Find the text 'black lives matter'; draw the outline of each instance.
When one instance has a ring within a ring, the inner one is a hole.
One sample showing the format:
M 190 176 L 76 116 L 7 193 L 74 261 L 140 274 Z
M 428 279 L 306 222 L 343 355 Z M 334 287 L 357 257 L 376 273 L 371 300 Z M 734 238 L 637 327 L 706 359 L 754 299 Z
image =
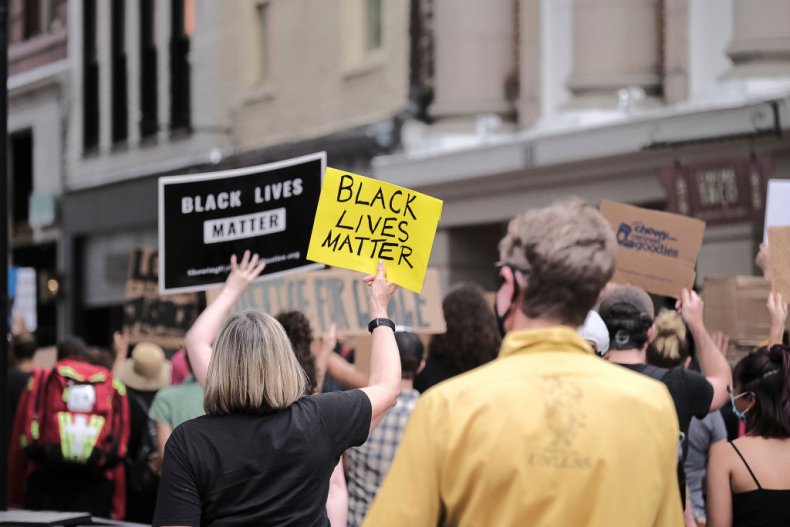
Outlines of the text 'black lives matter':
M 417 199 L 417 195 L 397 189 L 389 194 L 379 185 L 365 185 L 362 180 L 355 183 L 350 175 L 341 175 L 337 196 L 337 203 L 348 202 L 358 206 L 369 207 L 374 210 L 368 213 L 349 215 L 347 210 L 343 210 L 334 225 L 329 231 L 321 246 L 330 248 L 336 252 L 343 252 L 388 261 L 395 261 L 397 265 L 406 264 L 410 269 L 414 267 L 409 258 L 413 253 L 412 247 L 408 245 L 410 222 L 417 222 L 417 217 L 411 205 Z
M 239 259 L 246 249 L 259 255 L 267 265 L 260 278 L 316 267 L 306 256 L 326 163 L 324 152 L 285 161 L 241 169 L 195 175 L 165 177 L 159 179 L 159 235 L 160 291 L 177 292 L 200 290 L 223 283 L 229 271 L 230 255 L 235 254 Z

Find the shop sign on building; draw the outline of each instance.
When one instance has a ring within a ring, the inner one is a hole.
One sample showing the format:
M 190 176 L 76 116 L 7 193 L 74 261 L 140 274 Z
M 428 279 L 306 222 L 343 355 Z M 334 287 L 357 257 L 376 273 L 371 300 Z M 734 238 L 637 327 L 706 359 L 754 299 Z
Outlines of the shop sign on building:
M 660 180 L 668 195 L 668 211 L 689 216 L 703 220 L 708 224 L 717 224 L 737 222 L 761 222 L 764 214 L 767 182 L 772 172 L 772 164 L 770 158 L 746 158 L 680 166 L 664 169 L 660 175 Z

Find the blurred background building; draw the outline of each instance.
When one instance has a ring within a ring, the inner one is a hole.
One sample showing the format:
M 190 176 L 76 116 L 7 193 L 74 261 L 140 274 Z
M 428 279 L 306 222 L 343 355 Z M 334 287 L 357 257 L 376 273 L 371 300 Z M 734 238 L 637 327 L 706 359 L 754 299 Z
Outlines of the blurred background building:
M 752 274 L 755 249 L 761 239 L 766 180 L 790 175 L 790 141 L 783 137 L 790 115 L 790 2 L 783 0 L 387 0 L 12 0 L 9 127 L 14 206 L 13 259 L 16 265 L 34 267 L 39 275 L 39 327 L 49 336 L 77 333 L 101 344 L 121 325 L 123 293 L 131 250 L 156 244 L 158 176 L 226 169 L 327 150 L 329 164 L 414 188 L 446 200 L 430 264 L 441 269 L 445 285 L 469 278 L 492 290 L 497 243 L 510 216 L 560 197 L 576 195 L 595 203 L 604 198 L 700 217 L 708 222 L 698 276 Z

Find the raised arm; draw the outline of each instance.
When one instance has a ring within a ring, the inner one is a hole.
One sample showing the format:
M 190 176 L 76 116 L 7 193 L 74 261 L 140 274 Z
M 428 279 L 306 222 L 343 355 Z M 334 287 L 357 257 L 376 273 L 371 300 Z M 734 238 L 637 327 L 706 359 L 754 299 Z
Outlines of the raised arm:
M 251 256 L 249 251 L 245 251 L 241 262 L 237 264 L 236 255 L 231 256 L 231 271 L 221 292 L 213 302 L 203 311 L 187 334 L 184 341 L 194 375 L 201 386 L 205 388 L 205 384 L 208 367 L 212 353 L 213 342 L 230 310 L 233 305 L 250 284 L 264 269 L 265 263 L 259 263 L 258 254 Z
M 782 344 L 784 331 L 788 313 L 788 304 L 784 302 L 781 293 L 770 292 L 768 298 L 767 305 L 770 316 L 769 348 L 774 345 Z
M 701 371 L 713 388 L 713 397 L 709 411 L 718 410 L 729 401 L 727 387 L 732 384 L 732 375 L 730 367 L 725 357 L 717 347 L 707 330 L 703 321 L 704 303 L 697 293 L 684 289 L 676 306 L 678 311 L 689 328 L 694 338 L 697 349 L 697 358 L 699 362 Z
M 372 337 L 370 376 L 369 385 L 362 389 L 368 396 L 372 406 L 371 431 L 375 428 L 390 408 L 394 407 L 397 402 L 401 377 L 401 371 L 400 358 L 393 330 L 386 326 L 379 326 L 373 330 Z M 389 302 L 397 287 L 386 279 L 384 263 L 380 261 L 378 265 L 377 274 L 368 276 L 364 278 L 369 287 L 370 295 L 370 313 L 371 319 L 382 318 L 388 318 L 387 309 Z

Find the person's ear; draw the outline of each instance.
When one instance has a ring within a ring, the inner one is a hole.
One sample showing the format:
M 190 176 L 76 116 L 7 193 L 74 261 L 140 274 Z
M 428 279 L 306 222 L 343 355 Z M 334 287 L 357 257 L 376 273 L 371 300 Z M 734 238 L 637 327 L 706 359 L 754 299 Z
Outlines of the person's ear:
M 515 290 L 515 277 L 510 267 L 506 265 L 500 268 L 500 286 L 495 295 L 497 315 L 501 317 L 506 317 L 513 302 L 513 298 Z
M 648 343 L 652 342 L 656 334 L 656 328 L 655 324 L 650 324 L 652 325 L 648 328 L 647 335 L 647 343 Z
M 416 370 L 415 375 L 415 376 L 420 374 L 424 369 L 426 364 L 426 360 L 424 357 L 420 362 L 420 363 Z

